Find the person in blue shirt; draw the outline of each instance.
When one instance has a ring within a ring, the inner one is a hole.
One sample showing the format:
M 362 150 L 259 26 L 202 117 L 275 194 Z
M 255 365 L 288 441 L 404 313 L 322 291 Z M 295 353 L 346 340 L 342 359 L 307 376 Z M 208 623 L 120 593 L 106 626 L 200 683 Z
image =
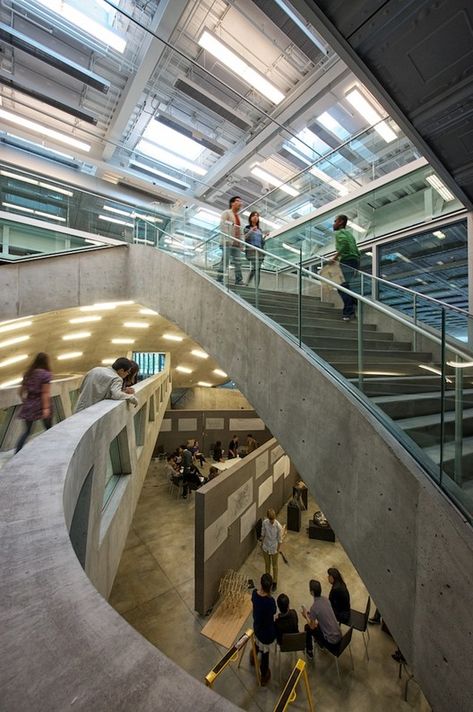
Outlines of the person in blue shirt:
M 244 228 L 244 232 L 246 245 L 245 254 L 251 266 L 250 273 L 246 284 L 248 286 L 254 277 L 257 288 L 259 286 L 260 278 L 260 266 L 265 256 L 255 248 L 264 249 L 264 237 L 259 224 L 259 214 L 256 210 L 250 213 L 248 225 Z

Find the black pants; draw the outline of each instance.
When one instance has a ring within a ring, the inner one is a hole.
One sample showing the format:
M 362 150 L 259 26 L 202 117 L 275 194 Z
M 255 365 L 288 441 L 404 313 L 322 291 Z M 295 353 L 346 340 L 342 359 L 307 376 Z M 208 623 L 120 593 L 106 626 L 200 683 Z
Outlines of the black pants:
M 339 643 L 334 644 L 327 641 L 324 636 L 319 626 L 313 629 L 312 630 L 308 624 L 305 625 L 306 639 L 306 650 L 310 652 L 313 651 L 313 637 L 321 648 L 327 648 L 331 652 L 335 653 L 338 649 Z
M 340 267 L 343 274 L 344 282 L 340 285 L 348 289 L 350 288 L 350 282 L 355 274 L 354 270 L 358 269 L 359 265 L 359 260 L 356 258 L 349 258 L 343 259 L 340 260 Z M 351 317 L 355 315 L 355 309 L 357 302 L 355 298 L 344 292 L 340 291 L 338 292 L 342 299 L 344 304 L 343 311 L 343 317 Z
M 19 452 L 23 447 L 26 441 L 29 436 L 35 421 L 25 421 L 25 430 L 18 440 L 16 445 L 15 454 Z M 42 419 L 43 424 L 46 430 L 50 428 L 52 424 L 51 422 L 51 418 Z
M 269 652 L 263 653 L 265 652 L 261 652 L 261 656 L 260 673 L 263 678 L 268 673 L 269 667 Z M 256 649 L 257 655 L 260 651 L 257 645 L 256 646 Z

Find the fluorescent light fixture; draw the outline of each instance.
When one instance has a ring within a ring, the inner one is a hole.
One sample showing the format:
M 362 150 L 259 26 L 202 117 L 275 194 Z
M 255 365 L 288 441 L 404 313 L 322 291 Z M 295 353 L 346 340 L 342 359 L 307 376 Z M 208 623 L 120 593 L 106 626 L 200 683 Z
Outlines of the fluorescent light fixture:
M 367 230 L 356 223 L 350 220 L 348 220 L 347 225 L 349 228 L 357 232 L 361 233 L 365 233 Z
M 131 305 L 135 302 L 127 299 L 126 301 L 106 302 L 100 303 L 96 303 L 91 305 L 80 307 L 80 311 L 87 311 L 108 310 L 112 310 L 119 306 Z
M 7 358 L 0 362 L 0 368 L 6 367 L 25 360 L 29 358 L 29 354 L 24 354 L 13 357 Z
M 115 218 L 112 217 L 108 215 L 103 215 L 103 214 L 98 216 L 99 219 L 105 221 L 116 224 L 130 227 L 134 227 L 134 223 L 133 222 L 129 222 Z
M 38 181 L 34 179 L 4 170 L 0 170 L 0 174 L 7 177 L 20 181 L 31 184 L 37 185 Z
M 0 342 L 0 348 L 3 348 L 15 345 L 16 344 L 21 343 L 29 339 L 31 337 L 28 335 L 23 335 L 21 336 L 20 336 L 8 339 L 2 342 Z
M 39 180 L 5 170 L 0 170 L 0 174 L 6 177 L 11 178 L 18 181 L 23 182 L 34 185 L 36 185 L 55 192 L 61 194 L 68 196 L 73 196 L 73 192 Z
M 327 112 L 323 112 L 320 116 L 317 117 L 317 121 L 323 126 L 331 133 L 335 135 L 338 138 L 343 141 L 349 138 L 350 134 L 338 121 Z
M 156 223 L 163 223 L 163 219 L 147 214 L 141 214 L 134 211 L 134 212 L 131 213 L 131 217 L 141 219 L 149 222 Z M 150 243 L 153 244 L 155 243 Z
M 306 127 L 297 134 L 297 137 L 292 137 L 289 142 L 301 153 L 311 160 L 311 162 L 314 161 L 314 152 L 321 156 L 332 150 L 330 146 L 316 135 L 316 134 Z
M 318 178 L 332 187 L 341 195 L 347 195 L 349 192 L 348 188 L 338 181 L 330 177 L 326 173 L 315 167 L 312 167 L 309 171 L 310 173 Z
M 164 339 L 172 341 L 181 342 L 184 340 L 184 337 L 183 337 L 173 334 L 166 333 L 162 335 Z
M 77 352 L 68 352 L 61 354 L 57 355 L 57 360 L 65 360 L 78 358 L 82 356 L 84 352 L 75 351 Z
M 34 210 L 30 208 L 24 207 L 7 202 L 2 202 L 3 206 L 8 208 L 22 211 L 27 213 L 34 214 Z
M 113 338 L 110 343 L 119 344 L 131 344 L 135 343 L 135 339 L 127 338 Z
M 346 94 L 346 98 L 355 109 L 375 130 L 387 143 L 389 143 L 396 139 L 396 134 L 379 113 L 362 93 L 356 87 Z
M 32 320 L 27 320 L 25 321 L 14 321 L 0 326 L 0 333 L 8 332 L 27 327 L 32 325 Z
M 182 181 L 167 173 L 158 170 L 138 161 L 133 160 L 129 162 L 131 167 L 132 166 L 155 175 L 160 178 L 170 181 L 187 189 L 189 188 L 189 184 Z
M 205 149 L 202 145 L 180 132 L 155 119 L 152 119 L 142 134 L 143 138 L 167 149 L 178 155 L 193 161 L 200 157 Z
M 203 387 L 212 387 L 212 384 L 208 382 L 202 381 L 200 381 L 196 384 Z
M 104 365 L 112 365 L 116 360 L 116 358 L 104 358 L 106 359 L 102 359 L 101 363 Z
M 289 251 L 290 251 L 298 255 L 300 255 L 300 250 L 288 244 L 283 242 L 282 245 L 282 247 Z
M 17 378 L 2 382 L 0 385 L 0 389 L 3 389 L 17 385 L 21 383 L 23 379 L 23 376 L 22 376 L 17 377 Z
M 427 182 L 438 192 L 445 201 L 445 202 L 449 202 L 455 200 L 455 197 L 439 178 L 435 175 L 431 175 L 426 178 Z
M 74 156 L 47 147 L 42 144 L 23 138 L 11 133 L 7 132 L 7 137 L 26 144 L 40 150 L 70 161 L 74 160 Z
M 7 202 L 2 202 L 3 206 L 8 208 L 40 216 L 49 218 L 56 221 L 65 222 L 65 218 L 41 211 L 25 207 L 15 204 Z
M 193 224 L 197 224 L 201 223 L 205 225 L 217 226 L 220 221 L 220 215 L 217 213 L 207 209 L 203 208 L 199 208 L 193 216 L 188 220 Z
M 468 368 L 473 366 L 473 361 L 455 362 L 457 361 L 449 361 L 448 360 L 447 365 L 457 369 Z
M 205 29 L 197 43 L 215 57 L 233 72 L 237 76 L 239 80 L 245 82 L 276 105 L 280 103 L 285 97 L 283 93 L 250 65 L 213 35 Z
M 39 181 L 39 186 L 57 193 L 71 197 L 73 196 L 73 192 L 72 191 L 57 187 L 57 186 Z
M 195 349 L 191 351 L 191 354 L 197 357 L 202 359 L 206 359 L 208 358 L 208 354 L 207 353 L 203 351 L 198 349 Z
M 13 113 L 0 108 L 0 118 L 15 124 L 40 135 L 70 146 L 85 152 L 89 152 L 91 148 L 91 145 L 43 125 L 19 115 Z
M 73 318 L 69 320 L 69 323 L 74 324 L 78 324 L 101 321 L 102 317 L 100 316 L 97 315 L 93 316 L 89 316 Z
M 46 212 L 37 210 L 34 210 L 34 214 L 40 216 L 57 221 L 62 222 L 66 222 L 66 219 L 62 217 Z
M 295 197 L 299 195 L 299 192 L 290 186 L 283 183 L 280 179 L 264 170 L 260 168 L 258 164 L 257 164 L 251 169 L 251 173 L 255 176 L 268 183 L 280 189 L 291 196 Z
M 143 315 L 149 315 L 151 316 L 158 315 L 158 312 L 155 311 L 149 308 L 143 308 L 139 310 L 139 313 Z
M 439 230 L 438 231 L 434 231 L 432 234 L 439 239 L 445 239 L 446 236 L 445 233 Z
M 178 366 L 174 369 L 177 371 L 182 372 L 180 373 L 190 374 L 193 372 L 192 369 L 182 366 Z
M 91 332 L 87 331 L 84 331 L 80 332 L 72 332 L 63 336 L 62 335 L 62 340 L 67 341 L 72 340 L 76 340 L 88 338 L 91 336 Z
M 127 211 L 120 209 L 107 205 L 103 205 L 103 210 L 127 217 L 131 217 L 132 213 L 132 211 Z
M 92 14 L 85 14 L 63 0 L 36 0 L 40 3 L 57 14 L 61 16 L 84 32 L 90 35 L 101 42 L 111 47 L 123 55 L 126 46 L 126 40 L 105 25 L 93 19 Z M 87 1 L 91 4 L 91 0 Z
M 220 369 L 214 369 L 213 372 L 214 373 L 218 376 L 225 378 L 228 377 L 228 374 L 222 370 Z
M 126 321 L 125 323 L 124 321 L 124 326 L 130 328 L 143 329 L 145 329 L 149 328 L 149 324 L 145 322 L 131 321 Z
M 314 211 L 314 206 L 311 201 L 307 201 L 297 206 L 293 207 L 286 210 L 281 214 L 284 216 L 291 216 L 297 214 L 303 216 L 307 215 Z
M 182 230 L 176 230 L 176 234 L 191 238 L 191 239 L 202 240 L 204 239 L 204 235 L 199 235 Z M 241 213 L 244 215 L 246 213 Z M 248 212 L 247 212 L 248 215 L 250 213 Z
M 326 55 L 329 53 L 327 47 L 323 43 L 295 12 L 284 0 L 275 0 L 276 4 L 281 8 L 296 25 L 321 52 Z
M 198 175 L 202 176 L 206 175 L 207 170 L 188 160 L 150 142 L 144 139 L 141 139 L 136 146 L 136 150 L 160 162 L 179 170 L 188 170 Z

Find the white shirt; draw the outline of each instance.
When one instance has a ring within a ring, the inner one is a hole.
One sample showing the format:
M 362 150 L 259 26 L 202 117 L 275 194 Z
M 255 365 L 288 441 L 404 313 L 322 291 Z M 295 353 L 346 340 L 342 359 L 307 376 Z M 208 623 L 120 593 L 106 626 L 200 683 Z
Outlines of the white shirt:
M 267 517 L 263 522 L 262 529 L 262 550 L 269 554 L 276 554 L 278 550 L 278 544 L 280 544 L 282 539 L 282 528 L 279 522 L 275 519 L 272 525 L 270 521 Z
M 95 367 L 86 374 L 82 383 L 78 400 L 75 409 L 76 413 L 104 399 L 123 400 L 130 400 L 134 403 L 137 402 L 135 397 L 122 391 L 123 380 L 112 367 Z

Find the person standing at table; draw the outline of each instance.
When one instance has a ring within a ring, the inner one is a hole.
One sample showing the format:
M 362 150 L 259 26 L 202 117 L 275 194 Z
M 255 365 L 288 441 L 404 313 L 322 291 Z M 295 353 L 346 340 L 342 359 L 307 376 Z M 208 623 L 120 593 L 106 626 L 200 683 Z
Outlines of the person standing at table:
M 236 434 L 234 435 L 228 446 L 228 459 L 236 458 L 238 457 L 239 439 Z
M 267 510 L 267 517 L 263 522 L 261 532 L 261 542 L 265 564 L 265 569 L 267 574 L 271 573 L 272 566 L 272 590 L 275 591 L 277 587 L 278 573 L 278 560 L 280 548 L 282 540 L 282 526 L 276 519 L 275 511 L 271 508 Z
M 241 238 L 241 223 L 239 213 L 242 203 L 240 196 L 233 196 L 229 202 L 229 209 L 224 211 L 221 216 L 220 223 L 220 229 L 222 240 L 222 259 L 217 268 L 217 282 L 223 282 L 223 273 L 228 270 L 230 261 L 235 269 L 235 285 L 243 284 L 241 268 L 241 257 L 242 245 L 239 241 Z
M 25 429 L 16 444 L 15 454 L 21 450 L 31 432 L 34 422 L 41 419 L 46 430 L 51 427 L 51 407 L 50 384 L 52 377 L 48 355 L 43 352 L 39 352 L 24 374 L 23 378 L 19 391 L 20 397 L 23 403 L 18 416 L 25 421 Z
M 348 217 L 345 215 L 340 215 L 335 218 L 333 225 L 333 229 L 335 233 L 335 242 L 336 254 L 333 261 L 338 259 L 344 280 L 341 284 L 341 286 L 349 289 L 356 270 L 358 270 L 360 262 L 360 253 L 357 246 L 356 241 L 351 231 L 347 227 Z M 349 321 L 355 317 L 355 311 L 357 300 L 349 294 L 339 290 L 340 297 L 342 298 L 344 305 L 342 315 L 343 321 Z
M 250 213 L 248 224 L 244 229 L 245 240 L 246 244 L 245 253 L 247 259 L 250 263 L 251 267 L 247 282 L 248 287 L 253 277 L 257 288 L 260 282 L 260 267 L 264 257 L 263 253 L 254 248 L 264 249 L 264 239 L 263 234 L 260 228 L 259 219 L 259 214 L 256 210 Z
M 270 646 L 276 638 L 276 631 L 274 621 L 274 617 L 276 613 L 276 603 L 271 595 L 272 579 L 268 572 L 262 575 L 260 582 L 260 589 L 254 589 L 252 593 L 253 615 L 253 626 L 255 638 L 255 645 L 257 654 L 261 653 L 261 665 L 260 669 L 261 677 L 261 685 L 264 686 L 269 682 L 271 675 L 269 667 L 269 658 Z M 250 651 L 250 662 L 254 666 L 253 651 Z

